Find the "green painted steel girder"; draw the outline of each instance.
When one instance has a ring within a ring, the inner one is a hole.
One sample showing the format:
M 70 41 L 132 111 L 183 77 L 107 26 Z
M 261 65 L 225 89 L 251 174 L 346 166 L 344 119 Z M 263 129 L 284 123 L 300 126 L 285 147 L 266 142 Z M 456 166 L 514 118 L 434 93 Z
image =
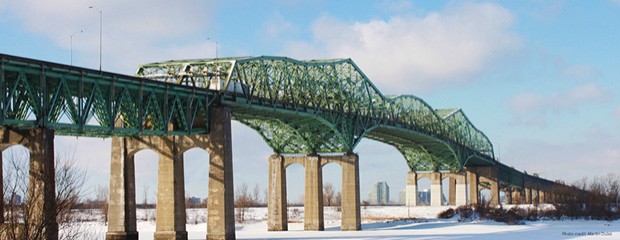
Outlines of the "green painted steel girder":
M 434 110 L 421 99 L 411 95 L 391 97 L 384 96 L 351 59 L 342 59 L 301 61 L 283 57 L 263 57 L 250 57 L 169 61 L 142 65 L 137 72 L 138 76 L 169 82 L 207 88 L 221 92 L 224 96 L 223 102 L 234 109 L 236 119 L 258 131 L 276 153 L 351 152 L 364 136 L 393 145 L 403 154 L 412 168 L 454 169 L 462 168 L 467 162 L 483 164 L 494 160 L 492 145 L 486 136 L 471 123 L 461 110 Z M 387 127 L 400 129 L 403 134 L 397 135 L 384 133 Z M 418 139 L 424 134 L 424 142 Z M 284 141 L 290 146 L 283 146 Z
M 411 170 L 457 170 L 467 166 L 494 166 L 498 167 L 500 184 L 522 188 L 527 181 L 543 186 L 551 186 L 557 183 L 520 172 L 495 160 L 492 145 L 488 138 L 474 126 L 460 109 L 433 110 L 426 102 L 414 96 L 385 97 L 350 59 L 300 61 L 282 57 L 252 57 L 172 61 L 142 65 L 135 77 L 0 54 L 0 127 L 19 129 L 48 128 L 60 135 L 93 136 L 186 135 L 209 133 L 209 113 L 212 106 L 226 105 L 232 109 L 234 118 L 256 130 L 277 153 L 328 153 L 351 152 L 363 137 L 374 139 L 394 146 L 404 155 Z
M 74 67 L 58 64 L 4 55 L 0 55 L 0 108 L 2 112 L 0 120 L 2 127 L 22 129 L 39 128 L 49 128 L 62 135 L 109 136 L 160 135 L 183 135 L 209 132 L 208 118 L 209 108 L 217 99 L 217 93 L 172 83 L 164 83 L 147 79 Z

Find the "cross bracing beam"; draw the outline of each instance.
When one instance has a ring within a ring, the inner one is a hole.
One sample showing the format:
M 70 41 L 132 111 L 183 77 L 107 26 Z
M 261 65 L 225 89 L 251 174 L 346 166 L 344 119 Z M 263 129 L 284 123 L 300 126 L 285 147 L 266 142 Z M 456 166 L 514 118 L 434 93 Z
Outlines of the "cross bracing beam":
M 41 61 L 5 55 L 0 55 L 0 126 L 18 129 L 49 128 L 62 135 L 109 136 L 160 135 L 183 135 L 209 132 L 208 117 L 208 108 L 218 100 L 216 93 L 202 89 L 112 73 L 104 72 Z

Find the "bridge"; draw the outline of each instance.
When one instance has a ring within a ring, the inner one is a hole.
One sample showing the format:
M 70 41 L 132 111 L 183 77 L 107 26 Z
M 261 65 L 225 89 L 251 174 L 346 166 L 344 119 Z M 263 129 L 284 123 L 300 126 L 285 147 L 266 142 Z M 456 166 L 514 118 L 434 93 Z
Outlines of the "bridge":
M 35 215 L 38 220 L 46 222 L 46 239 L 57 239 L 58 225 L 52 217 L 55 208 L 54 193 L 53 139 L 55 135 L 66 135 L 92 137 L 112 137 L 112 147 L 107 239 L 137 239 L 134 154 L 143 149 L 151 149 L 159 154 L 156 239 L 186 239 L 183 175 L 183 152 L 196 147 L 204 149 L 210 154 L 207 239 L 235 239 L 234 224 L 232 153 L 230 122 L 236 120 L 254 129 L 275 152 L 269 159 L 268 214 L 268 231 L 287 231 L 286 168 L 295 162 L 305 167 L 304 230 L 323 230 L 322 165 L 334 162 L 342 166 L 342 230 L 360 230 L 359 156 L 353 151 L 364 137 L 394 146 L 407 160 L 407 206 L 417 206 L 417 180 L 425 177 L 431 179 L 431 206 L 441 205 L 441 179 L 449 178 L 449 205 L 475 204 L 479 202 L 481 189 L 490 189 L 490 204 L 500 204 L 500 191 L 506 192 L 507 202 L 522 203 L 554 203 L 574 199 L 586 193 L 560 183 L 525 173 L 497 161 L 491 142 L 485 134 L 474 126 L 461 109 L 434 109 L 420 98 L 411 95 L 387 96 L 382 94 L 351 59 L 300 61 L 283 57 L 248 57 L 186 60 L 152 63 L 139 66 L 136 76 L 131 76 L 0 54 L 0 98 L 1 150 L 19 143 L 31 151 L 31 190 L 40 209 Z

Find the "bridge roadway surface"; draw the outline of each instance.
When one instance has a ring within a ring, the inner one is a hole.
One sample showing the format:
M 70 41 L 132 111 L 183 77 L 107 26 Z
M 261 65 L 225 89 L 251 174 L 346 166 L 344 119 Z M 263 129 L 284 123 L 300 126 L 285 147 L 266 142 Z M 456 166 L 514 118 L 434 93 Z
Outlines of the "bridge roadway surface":
M 110 189 L 110 219 L 107 239 L 136 239 L 133 154 L 143 148 L 156 148 L 160 155 L 156 239 L 186 239 L 183 209 L 184 186 L 175 180 L 183 176 L 180 153 L 196 145 L 207 148 L 210 154 L 209 207 L 208 238 L 234 238 L 232 171 L 232 158 L 230 138 L 230 119 L 234 119 L 256 130 L 276 153 L 270 159 L 270 230 L 287 230 L 284 168 L 292 162 L 303 163 L 306 168 L 306 203 L 317 202 L 316 206 L 306 204 L 305 230 L 323 230 L 320 167 L 328 161 L 338 162 L 343 168 L 343 229 L 360 230 L 358 156 L 352 153 L 360 140 L 365 137 L 392 145 L 402 153 L 409 165 L 408 185 L 422 176 L 430 176 L 433 185 L 442 178 L 439 170 L 454 178 L 462 196 L 457 202 L 464 203 L 465 171 L 468 182 L 477 183 L 479 176 L 490 181 L 491 196 L 497 204 L 500 188 L 525 190 L 527 201 L 531 202 L 534 188 L 539 201 L 552 192 L 560 198 L 567 198 L 566 186 L 516 170 L 496 160 L 490 140 L 474 126 L 460 109 L 433 109 L 421 99 L 411 95 L 384 96 L 351 59 L 299 61 L 283 57 L 254 57 L 184 60 L 146 64 L 139 67 L 136 76 L 131 76 L 0 54 L 0 124 L 2 128 L 2 150 L 13 144 L 24 144 L 31 152 L 31 170 L 46 176 L 53 173 L 53 135 L 113 137 Z M 54 183 L 31 176 L 31 181 L 43 187 L 29 190 L 45 192 L 36 202 L 43 204 L 42 221 L 55 222 L 49 214 L 54 211 Z M 470 185 L 470 202 L 477 202 L 479 183 Z M 55 223 L 46 226 L 46 239 L 54 239 Z M 431 198 L 439 201 L 441 194 Z

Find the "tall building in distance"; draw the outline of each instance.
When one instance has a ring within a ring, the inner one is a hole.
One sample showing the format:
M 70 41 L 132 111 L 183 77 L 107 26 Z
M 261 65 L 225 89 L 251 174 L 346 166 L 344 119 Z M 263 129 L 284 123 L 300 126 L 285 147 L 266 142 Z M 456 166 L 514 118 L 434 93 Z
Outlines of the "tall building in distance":
M 374 184 L 374 185 L 371 189 L 371 190 L 369 194 L 369 203 L 375 205 L 385 205 L 389 204 L 390 201 L 389 196 L 389 187 L 387 183 L 385 182 L 378 182 Z

